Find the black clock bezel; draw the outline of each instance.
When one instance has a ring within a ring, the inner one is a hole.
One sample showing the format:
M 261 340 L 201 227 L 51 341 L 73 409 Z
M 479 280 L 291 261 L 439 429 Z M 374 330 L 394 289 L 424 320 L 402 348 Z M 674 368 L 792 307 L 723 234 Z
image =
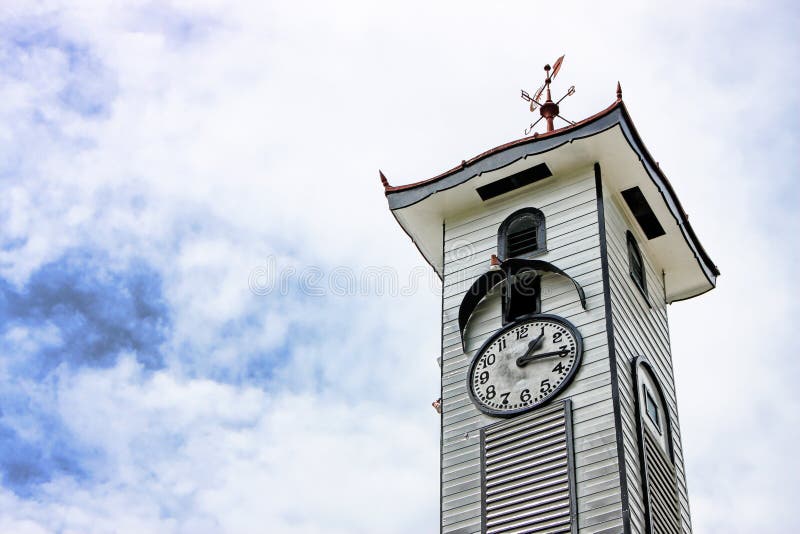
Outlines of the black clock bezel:
M 541 313 L 523 316 L 497 330 L 480 348 L 475 354 L 470 364 L 467 375 L 467 389 L 471 400 L 476 407 L 485 414 L 497 417 L 508 418 L 535 410 L 546 405 L 566 387 L 570 384 L 582 361 L 583 349 L 582 337 L 579 330 L 568 320 L 558 315 Z M 575 363 L 561 383 L 537 403 L 531 406 L 512 410 L 498 410 L 485 406 L 478 398 L 473 390 L 472 378 L 475 367 L 480 357 L 490 345 L 507 332 L 525 323 L 534 322 L 538 320 L 546 320 L 558 323 L 570 330 L 576 341 L 576 350 Z

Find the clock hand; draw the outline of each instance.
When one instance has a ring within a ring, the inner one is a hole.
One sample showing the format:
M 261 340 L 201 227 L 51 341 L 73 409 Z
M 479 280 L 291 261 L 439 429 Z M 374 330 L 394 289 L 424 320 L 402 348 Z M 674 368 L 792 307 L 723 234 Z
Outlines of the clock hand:
M 569 353 L 569 350 L 562 350 L 558 351 L 555 351 L 537 354 L 526 354 L 518 358 L 516 362 L 519 367 L 523 367 L 532 361 L 535 360 L 548 357 L 565 355 Z
M 540 345 L 544 337 L 544 328 L 542 328 L 542 331 L 539 336 L 530 342 L 526 351 L 520 358 L 525 358 L 531 355 L 536 348 Z
M 544 328 L 542 328 L 540 335 L 529 343 L 527 348 L 524 354 L 517 359 L 518 365 L 520 361 L 525 359 L 529 357 L 541 343 L 544 337 Z

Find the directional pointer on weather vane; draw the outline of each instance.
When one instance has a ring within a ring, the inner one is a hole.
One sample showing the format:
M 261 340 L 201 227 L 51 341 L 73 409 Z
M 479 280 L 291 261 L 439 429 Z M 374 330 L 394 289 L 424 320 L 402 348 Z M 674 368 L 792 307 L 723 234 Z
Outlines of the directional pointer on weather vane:
M 554 102 L 551 96 L 550 84 L 555 78 L 560 70 L 564 58 L 564 54 L 554 62 L 552 67 L 548 64 L 544 65 L 545 75 L 545 80 L 543 84 L 535 93 L 532 98 L 525 90 L 521 90 L 521 98 L 530 103 L 530 111 L 533 112 L 538 108 L 541 116 L 525 130 L 525 135 L 529 135 L 538 122 L 545 118 L 546 121 L 548 133 L 554 130 L 554 119 L 557 117 L 571 125 L 576 123 L 565 118 L 560 115 L 559 105 L 567 96 L 571 96 L 576 91 L 573 84 L 568 90 L 561 98 Z M 543 92 L 546 96 L 546 100 L 541 103 Z

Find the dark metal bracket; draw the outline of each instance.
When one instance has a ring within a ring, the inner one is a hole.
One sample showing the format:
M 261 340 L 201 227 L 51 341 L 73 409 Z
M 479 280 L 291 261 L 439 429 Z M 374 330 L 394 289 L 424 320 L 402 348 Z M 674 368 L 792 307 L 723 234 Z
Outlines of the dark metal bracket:
M 491 269 L 478 277 L 464 296 L 460 305 L 458 319 L 460 336 L 462 344 L 462 348 L 466 353 L 466 346 L 464 336 L 464 332 L 468 322 L 475 310 L 481 302 L 498 284 L 524 272 L 553 273 L 569 279 L 573 284 L 579 296 L 582 307 L 586 310 L 586 300 L 584 290 L 578 282 L 562 270 L 551 263 L 542 260 L 515 258 L 511 258 L 499 263 L 499 269 Z

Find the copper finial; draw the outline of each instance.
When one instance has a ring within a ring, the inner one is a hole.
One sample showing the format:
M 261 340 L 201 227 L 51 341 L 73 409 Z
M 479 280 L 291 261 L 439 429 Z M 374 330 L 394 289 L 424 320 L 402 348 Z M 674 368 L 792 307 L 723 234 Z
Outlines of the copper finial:
M 621 86 L 619 81 L 618 81 L 616 90 L 616 94 L 617 100 L 621 100 L 622 98 L 622 91 Z
M 521 97 L 530 103 L 530 111 L 534 111 L 538 106 L 541 117 L 529 126 L 525 131 L 525 135 L 529 135 L 533 130 L 534 126 L 542 119 L 546 119 L 547 131 L 549 132 L 554 130 L 554 119 L 557 117 L 570 124 L 574 123 L 560 116 L 559 103 L 575 92 L 575 87 L 571 86 L 565 95 L 558 100 L 554 102 L 551 95 L 550 85 L 560 70 L 564 57 L 563 55 L 554 62 L 552 69 L 549 64 L 544 66 L 545 74 L 545 79 L 544 83 L 536 92 L 532 98 L 525 90 L 521 90 Z M 546 99 L 543 104 L 540 99 L 544 92 L 546 95 Z
M 382 185 L 386 188 L 390 187 L 387 179 L 380 169 L 379 172 L 379 174 Z

